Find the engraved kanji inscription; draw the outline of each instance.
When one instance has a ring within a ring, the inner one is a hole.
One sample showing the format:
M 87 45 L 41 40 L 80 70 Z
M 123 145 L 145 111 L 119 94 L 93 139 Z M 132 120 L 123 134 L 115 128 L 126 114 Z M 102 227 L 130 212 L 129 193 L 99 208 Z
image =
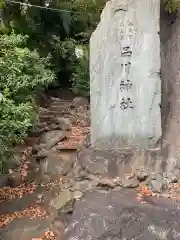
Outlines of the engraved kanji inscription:
M 125 46 L 127 47 L 123 47 L 121 54 L 122 57 L 129 56 L 133 55 L 132 54 L 132 52 L 129 46 Z
M 134 108 L 134 106 L 130 98 L 128 97 L 123 97 L 121 100 L 120 104 L 120 108 L 123 110 L 125 110 L 129 108 L 132 109 Z
M 127 81 L 121 80 L 120 85 L 120 90 L 121 92 L 125 90 L 129 91 L 130 90 L 132 89 L 132 82 L 131 84 L 130 80 L 125 80 Z

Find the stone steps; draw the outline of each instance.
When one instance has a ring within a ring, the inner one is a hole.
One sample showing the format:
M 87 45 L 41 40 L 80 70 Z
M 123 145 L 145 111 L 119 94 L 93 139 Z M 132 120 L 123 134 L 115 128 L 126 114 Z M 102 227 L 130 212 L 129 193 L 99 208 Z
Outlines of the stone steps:
M 62 117 L 67 118 L 71 115 L 69 114 L 65 113 L 67 114 L 63 113 L 58 113 L 56 114 L 51 114 L 41 115 L 39 118 L 40 123 L 43 123 L 41 122 L 52 120 L 52 122 L 55 118 Z
M 60 112 L 65 111 L 67 111 L 65 112 L 69 111 L 69 107 L 67 105 L 66 107 L 58 105 L 51 105 L 51 108 L 50 106 L 51 111 L 56 111 L 57 112 L 62 111 Z
M 66 103 L 72 103 L 72 100 L 65 100 L 60 98 L 52 97 L 51 98 L 52 103 L 53 102 Z

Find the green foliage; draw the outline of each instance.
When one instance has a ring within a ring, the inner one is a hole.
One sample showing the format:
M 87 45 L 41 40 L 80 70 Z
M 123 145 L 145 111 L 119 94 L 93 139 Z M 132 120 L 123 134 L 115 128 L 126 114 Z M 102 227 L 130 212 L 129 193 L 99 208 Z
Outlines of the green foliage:
M 21 142 L 26 135 L 28 130 L 32 127 L 35 122 L 36 119 L 33 107 L 31 103 L 21 103 L 17 105 L 11 100 L 6 98 L 2 95 L 1 94 L 0 109 L 0 159 L 1 161 L 6 159 L 7 155 L 11 153 L 14 145 Z
M 0 160 L 4 159 L 11 151 L 14 145 L 21 142 L 29 130 L 34 126 L 36 119 L 36 115 L 33 97 L 49 85 L 55 79 L 54 73 L 48 68 L 49 64 L 49 59 L 40 57 L 36 50 L 32 51 L 26 47 L 28 38 L 27 36 L 17 35 L 14 32 L 9 35 L 6 34 L 0 35 L 0 43 L 1 47 L 0 52 L 0 119 Z
M 170 13 L 178 11 L 179 8 L 180 10 L 180 0 L 164 0 L 164 4 L 166 5 L 166 10 Z
M 92 0 L 53 0 L 48 2 L 48 7 L 66 10 L 61 12 L 53 11 L 16 4 L 6 1 L 0 0 L 0 95 L 0 159 L 3 160 L 10 154 L 16 144 L 22 141 L 30 129 L 35 125 L 37 117 L 33 102 L 34 96 L 49 86 L 49 84 L 54 84 L 55 74 L 57 77 L 56 85 L 62 86 L 67 82 L 72 83 L 72 88 L 74 92 L 85 95 L 89 95 L 89 72 L 88 45 L 91 34 L 100 20 L 100 13 L 105 4 L 106 0 L 100 0 L 96 1 Z M 45 1 L 35 0 L 28 0 L 29 4 L 45 6 Z M 83 56 L 77 56 L 77 47 L 83 49 Z
M 55 11 L 44 10 L 32 7 L 26 7 L 6 2 L 5 7 L 4 18 L 6 19 L 3 31 L 13 28 L 18 33 L 26 34 L 29 36 L 28 41 L 28 47 L 32 49 L 37 48 L 41 56 L 46 56 L 50 53 L 52 54 L 51 63 L 51 68 L 56 72 L 58 83 L 61 86 L 65 85 L 64 82 L 70 82 L 73 77 L 73 82 L 79 82 L 78 76 L 81 77 L 77 73 L 79 68 L 84 68 L 79 60 L 75 57 L 75 49 L 76 45 L 86 46 L 89 42 L 92 31 L 93 32 L 99 21 L 101 11 L 105 4 L 106 0 L 100 0 L 96 1 L 88 0 L 58 0 L 56 1 L 49 1 L 49 7 L 65 10 L 61 12 Z M 43 6 L 45 6 L 44 1 L 33 0 L 29 0 L 28 3 Z M 82 79 L 82 83 L 87 80 Z M 80 85 L 75 84 L 76 88 Z

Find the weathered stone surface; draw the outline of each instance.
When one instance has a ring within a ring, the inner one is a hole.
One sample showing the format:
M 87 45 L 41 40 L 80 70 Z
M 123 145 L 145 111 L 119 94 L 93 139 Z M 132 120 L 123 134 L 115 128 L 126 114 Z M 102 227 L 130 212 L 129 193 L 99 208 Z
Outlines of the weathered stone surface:
M 139 240 L 155 240 L 159 239 L 170 240 L 175 240 L 179 239 L 180 233 L 180 216 L 179 203 L 175 205 L 172 201 L 161 198 L 159 199 L 150 197 L 146 197 L 147 204 L 142 204 L 136 201 L 136 192 L 128 190 L 123 191 L 115 191 L 100 193 L 99 192 L 87 193 L 83 199 L 79 201 L 76 201 L 72 218 L 64 232 L 64 234 L 58 239 L 68 240 L 72 239 L 85 240 L 91 239 L 92 240 L 107 240 L 111 239 L 116 240 L 130 240 L 134 239 Z
M 77 155 L 77 162 L 82 168 L 87 173 L 96 175 L 113 177 L 117 176 L 121 176 L 121 177 L 127 174 L 130 175 L 133 170 L 133 165 L 136 159 L 135 158 L 135 151 L 133 150 L 111 151 L 99 150 L 91 148 L 84 148 L 79 151 Z
M 61 158 L 58 154 L 59 153 L 55 152 L 51 151 L 53 152 L 49 152 L 49 154 L 47 158 L 43 159 L 40 160 L 40 170 L 42 175 L 47 174 L 54 179 L 54 178 L 58 178 L 62 175 L 66 175 L 67 173 L 71 171 L 73 164 L 73 162 L 69 160 L 69 161 Z
M 88 133 L 84 141 L 84 147 L 88 148 L 89 146 L 90 148 L 91 142 L 91 137 L 90 133 Z
M 66 131 L 70 129 L 71 123 L 70 119 L 68 118 L 61 117 L 57 117 L 55 121 L 56 121 L 56 123 L 60 124 L 58 125 L 61 130 Z
M 60 130 L 51 130 L 53 131 L 46 132 L 41 135 L 41 137 L 40 142 L 46 145 L 46 148 L 49 149 L 56 145 L 59 142 L 66 137 L 67 134 L 68 133 Z
M 148 177 L 149 176 L 148 172 L 147 172 L 143 170 L 140 170 L 136 172 L 136 176 L 139 181 L 145 181 Z
M 99 148 L 115 148 L 131 146 L 142 147 L 154 146 L 161 135 L 161 115 L 160 111 L 161 93 L 160 68 L 160 54 L 159 23 L 160 0 L 146 0 L 126 1 L 110 0 L 107 4 L 101 16 L 101 20 L 90 41 L 90 70 L 91 92 L 91 112 L 92 116 L 91 135 L 92 146 Z
M 8 177 L 8 185 L 12 188 L 14 188 L 22 184 L 23 182 L 22 176 L 21 176 L 20 172 L 13 172 L 9 174 Z
M 132 178 L 130 179 L 124 179 L 120 182 L 120 186 L 121 186 L 125 188 L 135 188 L 139 186 L 139 181 L 138 183 L 137 179 Z
M 21 161 L 19 156 L 17 155 L 12 156 L 14 157 L 9 158 L 6 164 L 6 168 L 9 169 L 14 169 L 20 166 L 21 165 Z
M 39 151 L 36 156 L 36 160 L 39 160 L 47 157 L 49 153 L 48 151 L 44 149 L 44 150 Z
M 165 177 L 164 179 L 164 176 L 160 174 L 156 174 L 149 182 L 149 184 L 150 188 L 154 191 L 152 192 L 156 192 L 160 193 L 165 189 L 166 189 L 168 185 L 168 181 Z
M 72 206 L 73 204 L 74 206 L 75 201 L 71 201 L 74 200 L 78 199 L 82 197 L 83 193 L 79 191 L 76 191 L 72 192 L 68 190 L 62 190 L 64 191 L 60 192 L 58 196 L 52 200 L 50 205 L 55 208 L 55 209 L 60 210 L 63 212 L 69 212 L 69 210 Z
M 133 148 L 127 149 L 125 148 L 113 150 L 101 150 L 90 147 L 81 149 L 77 152 L 77 159 L 76 163 L 78 165 L 73 167 L 75 171 L 79 166 L 79 172 L 77 172 L 77 178 L 80 171 L 82 170 L 87 173 L 96 175 L 114 177 L 118 176 L 122 178 L 131 176 L 132 175 L 137 174 L 140 169 L 143 169 L 145 175 L 152 172 L 164 172 L 165 163 L 164 159 L 166 159 L 166 149 L 153 149 Z
M 75 107 L 78 107 L 84 105 L 88 105 L 89 103 L 87 98 L 83 97 L 76 97 L 73 99 L 73 103 Z

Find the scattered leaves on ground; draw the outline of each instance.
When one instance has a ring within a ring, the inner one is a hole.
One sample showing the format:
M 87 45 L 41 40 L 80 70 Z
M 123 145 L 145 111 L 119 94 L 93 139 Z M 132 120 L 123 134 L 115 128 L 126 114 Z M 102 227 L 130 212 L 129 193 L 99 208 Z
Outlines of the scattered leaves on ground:
M 89 131 L 89 128 L 85 128 L 77 126 L 72 126 L 70 132 L 65 141 L 59 143 L 58 146 L 59 149 L 78 149 L 82 146 L 85 139 Z
M 139 202 L 143 203 L 147 203 L 144 201 L 144 196 L 151 196 L 156 197 L 160 196 L 158 194 L 153 192 L 153 191 L 149 189 L 147 185 L 143 184 L 141 185 L 140 186 L 139 190 L 137 194 L 137 198 L 136 198 Z
M 142 203 L 147 203 L 144 200 L 144 196 L 160 197 L 159 196 L 161 195 L 157 193 L 156 193 L 149 189 L 147 185 L 143 184 L 142 184 L 139 189 L 138 193 L 137 194 L 137 200 Z M 172 200 L 176 200 L 179 201 L 180 199 L 180 183 L 171 183 L 173 184 L 169 184 L 168 187 L 167 191 L 168 191 L 167 197 Z M 163 197 L 163 194 L 162 195 Z
M 56 240 L 56 236 L 55 235 L 51 230 L 46 230 L 48 231 L 44 232 L 40 238 L 40 240 Z
M 4 228 L 11 222 L 16 219 L 19 219 L 25 216 L 27 216 L 31 218 L 32 219 L 39 218 L 43 219 L 47 217 L 47 212 L 40 206 L 39 205 L 35 205 L 18 212 L 11 213 L 3 215 L 0 215 L 0 228 Z
M 25 195 L 34 193 L 37 187 L 36 183 L 34 181 L 33 183 L 25 184 L 23 184 L 15 188 L 7 187 L 0 188 L 0 202 L 7 200 L 11 200 L 16 198 L 20 198 Z
M 168 198 L 175 200 L 180 200 L 180 183 L 173 183 L 169 185 L 168 190 Z

